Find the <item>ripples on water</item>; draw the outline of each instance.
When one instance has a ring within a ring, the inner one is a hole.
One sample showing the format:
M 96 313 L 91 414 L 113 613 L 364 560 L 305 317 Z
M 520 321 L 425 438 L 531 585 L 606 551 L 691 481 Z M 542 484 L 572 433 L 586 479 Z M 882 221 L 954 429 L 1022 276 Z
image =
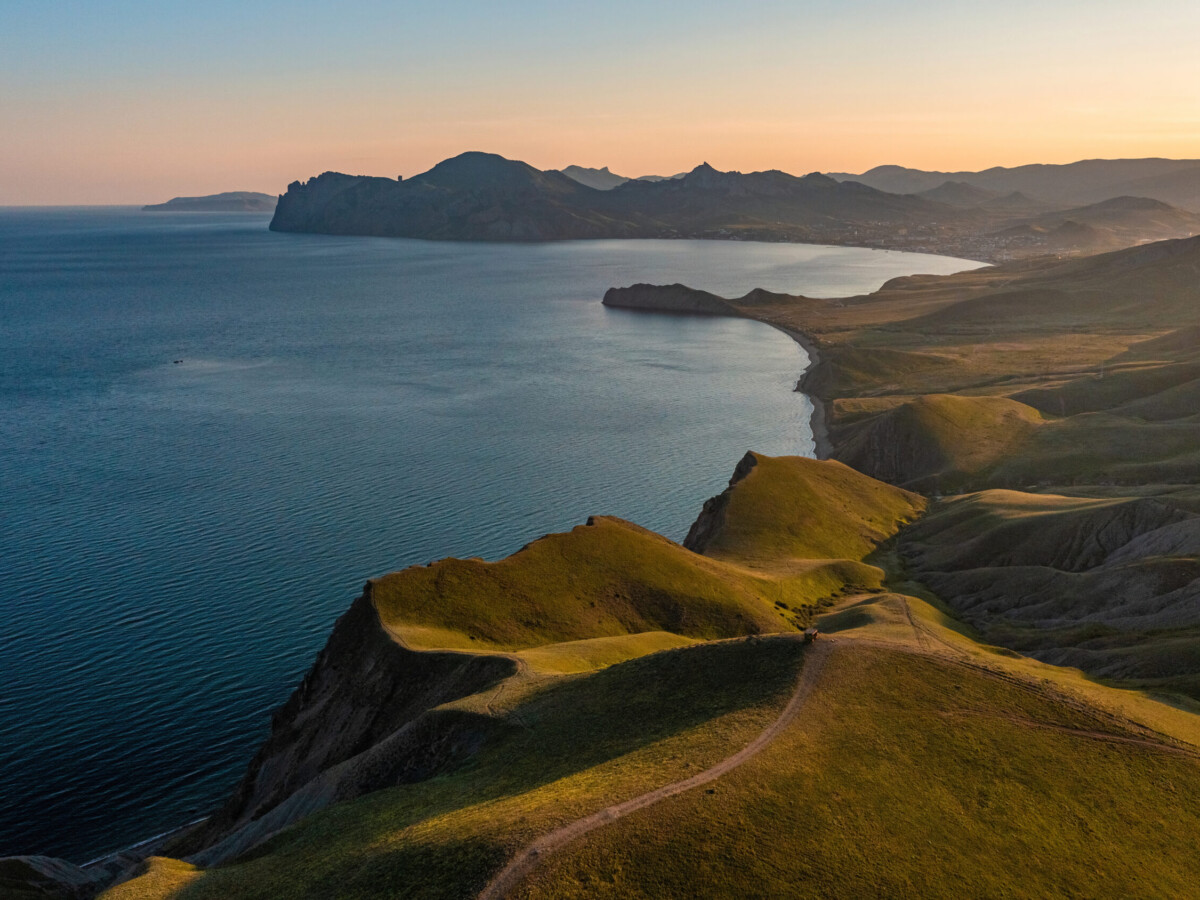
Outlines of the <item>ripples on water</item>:
M 85 859 L 204 814 L 229 791 L 268 728 L 268 712 L 284 700 L 366 577 L 448 555 L 502 557 L 542 533 L 569 528 L 594 513 L 621 515 L 680 540 L 704 499 L 721 489 L 744 450 L 810 454 L 809 402 L 791 391 L 807 360 L 792 340 L 756 322 L 628 314 L 599 306 L 605 288 L 639 281 L 682 282 L 731 296 L 758 286 L 828 296 L 867 291 L 893 275 L 963 269 L 960 261 L 849 249 L 704 242 L 591 242 L 533 246 L 477 245 L 270 234 L 262 216 L 159 216 L 126 210 L 0 211 L 0 596 L 5 618 L 0 634 L 0 855 L 29 851 Z

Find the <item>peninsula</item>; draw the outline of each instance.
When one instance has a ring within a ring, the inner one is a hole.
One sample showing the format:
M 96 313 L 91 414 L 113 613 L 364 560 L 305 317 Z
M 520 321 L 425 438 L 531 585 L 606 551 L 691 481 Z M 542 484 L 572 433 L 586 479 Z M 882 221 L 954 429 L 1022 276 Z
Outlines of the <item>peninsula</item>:
M 143 206 L 141 210 L 149 212 L 248 212 L 261 213 L 274 212 L 278 198 L 272 195 L 255 192 L 243 192 L 239 191 L 192 197 L 176 197 L 163 203 Z

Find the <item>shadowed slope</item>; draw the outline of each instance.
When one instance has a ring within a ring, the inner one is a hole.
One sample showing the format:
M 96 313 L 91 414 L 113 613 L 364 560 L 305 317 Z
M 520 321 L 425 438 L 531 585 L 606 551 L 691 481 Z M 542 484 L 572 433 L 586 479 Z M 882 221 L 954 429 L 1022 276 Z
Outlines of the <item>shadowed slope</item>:
M 919 490 L 948 490 L 984 475 L 1020 449 L 1042 423 L 1042 416 L 1034 409 L 1009 399 L 936 394 L 920 396 L 862 420 L 847 422 L 845 412 L 851 404 L 837 408 L 839 425 L 832 433 L 836 458 L 876 478 Z
M 1200 762 L 1166 744 L 1157 745 L 1084 707 L 1071 706 L 1061 695 L 950 660 L 839 638 L 804 714 L 758 756 L 704 791 L 674 797 L 585 837 L 549 858 L 509 895 L 513 898 L 812 897 L 924 896 L 1105 897 L 1192 895 L 1200 869 L 1188 837 L 1200 821 L 1189 792 L 1200 789 Z
M 613 665 L 607 654 L 636 638 L 649 652 L 681 638 L 650 630 L 514 650 L 525 641 L 563 638 L 574 631 L 556 608 L 597 616 L 587 628 L 632 628 L 671 608 L 699 628 L 720 627 L 760 609 L 786 629 L 796 622 L 764 594 L 745 606 L 753 584 L 793 598 L 823 569 L 885 573 L 861 561 L 895 554 L 879 548 L 922 510 L 923 499 L 832 462 L 746 455 L 726 492 L 708 503 L 688 538 L 708 559 L 618 520 L 605 520 L 541 540 L 499 564 L 452 560 L 373 581 L 372 595 L 393 633 L 437 621 L 467 630 L 478 606 L 487 638 L 510 652 L 396 652 L 516 665 L 517 673 L 473 693 L 461 693 L 301 788 L 285 804 L 366 767 L 406 734 L 420 737 L 406 752 L 445 753 L 436 777 L 376 783 L 372 793 L 318 811 L 233 863 L 201 873 L 178 898 L 361 897 L 473 898 L 524 847 L 546 835 L 643 796 L 659 800 L 589 834 L 538 864 L 510 896 L 741 896 L 750 876 L 766 895 L 860 896 L 916 884 L 926 896 L 960 896 L 964 884 L 985 896 L 1010 877 L 1013 854 L 1025 854 L 1049 874 L 1031 881 L 1031 895 L 1063 896 L 1059 876 L 1091 890 L 1109 862 L 1123 869 L 1135 858 L 1153 861 L 1153 888 L 1167 891 L 1195 876 L 1190 862 L 1174 863 L 1183 830 L 1157 828 L 1156 810 L 1190 823 L 1187 791 L 1200 788 L 1193 719 L 1160 704 L 1058 674 L 1032 661 L 991 654 L 922 602 L 894 593 L 851 596 L 827 621 L 834 666 L 817 679 L 803 714 L 756 742 L 778 715 L 806 651 L 795 637 L 756 637 L 683 646 Z M 990 497 L 945 523 L 947 545 L 967 543 L 1016 515 L 1055 521 L 1055 536 L 1070 533 L 1069 516 L 1109 516 L 1108 541 L 1078 544 L 1079 560 L 1116 559 L 1152 524 L 1169 530 L 1188 518 L 1144 504 L 1131 520 L 1113 513 L 1121 503 Z M 664 605 L 609 591 L 665 578 L 681 579 L 680 593 Z M 557 653 L 574 662 L 598 655 L 604 668 L 550 676 Z M 1127 833 L 1118 857 L 1102 842 L 1082 840 L 1088 829 L 1100 834 Z M 122 898 L 159 898 L 150 880 L 137 879 Z M 674 795 L 671 785 L 691 786 L 708 769 L 720 776 L 705 789 Z M 1015 533 L 1009 542 L 1014 554 L 1044 552 Z M 721 764 L 749 745 L 760 751 L 738 767 Z M 497 604 L 514 623 L 488 618 L 486 604 Z M 886 865 L 862 854 L 863 846 L 884 848 Z M 723 582 L 713 595 L 699 590 L 704 577 Z M 302 722 L 313 698 L 301 696 L 295 718 Z M 935 859 L 918 851 L 931 843 L 943 849 Z M 527 661 L 549 653 L 540 671 Z
M 1173 501 L 1172 496 L 1092 499 L 1004 491 L 990 491 L 948 499 L 934 506 L 930 514 L 903 535 L 902 550 L 921 579 L 988 640 L 1011 646 L 1050 662 L 1084 668 L 1091 673 L 1128 684 L 1200 698 L 1200 516 Z
M 510 855 L 534 837 L 565 821 L 671 782 L 713 764 L 748 743 L 777 717 L 791 692 L 803 657 L 803 646 L 794 639 L 766 638 L 708 644 L 656 654 L 582 676 L 541 679 L 506 693 L 490 692 L 456 708 L 491 711 L 479 717 L 485 737 L 471 765 L 420 783 L 395 786 L 323 811 L 284 833 L 244 860 L 205 872 L 182 893 L 160 893 L 149 880 L 138 879 L 113 895 L 128 900 L 155 898 L 321 898 L 472 898 Z

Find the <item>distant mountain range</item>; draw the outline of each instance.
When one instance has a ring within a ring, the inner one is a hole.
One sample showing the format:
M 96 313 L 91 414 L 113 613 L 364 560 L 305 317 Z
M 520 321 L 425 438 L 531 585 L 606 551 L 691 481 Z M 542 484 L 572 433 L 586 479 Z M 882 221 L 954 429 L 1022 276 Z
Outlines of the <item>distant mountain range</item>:
M 164 203 L 143 206 L 141 210 L 152 212 L 271 212 L 276 208 L 277 196 L 256 192 L 246 192 L 236 191 L 196 197 L 176 197 Z
M 271 227 L 276 230 L 401 236 L 438 239 L 535 241 L 586 238 L 765 236 L 802 241 L 841 228 L 852 234 L 854 223 L 916 224 L 936 215 L 952 217 L 966 215 L 923 198 L 895 196 L 857 183 L 841 183 L 820 174 L 798 177 L 776 171 L 746 174 L 717 171 L 705 163 L 680 178 L 657 181 L 628 180 L 606 191 L 590 187 L 558 171 L 540 171 L 529 165 L 491 154 L 472 152 L 444 161 L 425 173 L 405 181 L 327 173 L 305 183 L 293 182 L 281 200 Z
M 1018 192 L 1054 205 L 1084 205 L 1120 196 L 1144 196 L 1200 213 L 1200 160 L 1148 159 L 1088 160 L 1062 165 L 1028 165 L 1011 168 L 997 167 L 977 172 L 948 172 L 928 171 L 892 165 L 879 166 L 861 174 L 830 173 L 838 181 L 855 181 L 889 192 L 906 194 L 953 190 L 947 183 L 1003 194 Z
M 683 178 L 687 173 L 680 173 L 670 176 L 649 175 L 630 178 L 613 173 L 607 166 L 600 169 L 580 167 L 573 164 L 560 171 L 577 182 L 599 190 L 609 190 L 632 180 L 655 182 Z
M 947 254 L 989 260 L 1053 253 L 1089 253 L 1200 232 L 1200 216 L 1147 197 L 1107 196 L 1094 203 L 1056 203 L 1007 185 L 990 187 L 950 178 L 916 192 L 895 193 L 854 180 L 840 180 L 817 173 L 799 177 L 778 171 L 748 173 L 720 172 L 705 163 L 681 176 L 661 180 L 623 179 L 607 169 L 546 171 L 493 154 L 469 152 L 444 161 L 409 180 L 327 173 L 303 182 L 293 182 L 279 202 L 270 228 L 277 231 L 368 235 L 467 241 L 538 241 L 608 238 L 716 238 L 856 245 Z M 905 187 L 917 186 L 917 177 L 904 175 Z

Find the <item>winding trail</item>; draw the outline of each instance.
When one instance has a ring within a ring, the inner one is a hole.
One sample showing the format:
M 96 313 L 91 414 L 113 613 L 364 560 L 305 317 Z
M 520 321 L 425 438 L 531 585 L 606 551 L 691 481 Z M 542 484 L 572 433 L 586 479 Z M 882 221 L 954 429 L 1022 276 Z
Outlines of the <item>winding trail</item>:
M 480 900 L 500 900 L 545 857 L 585 834 L 663 800 L 713 781 L 757 755 L 787 728 L 800 712 L 811 693 L 832 648 L 833 640 L 826 638 L 811 644 L 804 656 L 803 666 L 794 691 L 787 704 L 776 720 L 741 750 L 699 773 L 681 781 L 677 781 L 579 819 L 538 838 L 517 854 L 478 896 Z

